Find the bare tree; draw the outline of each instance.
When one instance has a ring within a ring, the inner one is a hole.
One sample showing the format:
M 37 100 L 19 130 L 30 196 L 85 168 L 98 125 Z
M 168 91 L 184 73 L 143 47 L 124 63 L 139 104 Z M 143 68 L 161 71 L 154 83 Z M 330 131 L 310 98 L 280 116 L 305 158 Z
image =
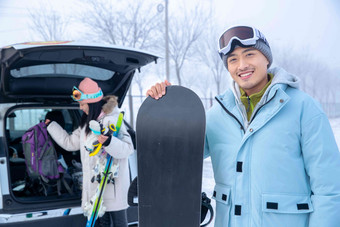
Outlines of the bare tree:
M 182 85 L 182 77 L 181 72 L 184 64 L 186 60 L 188 60 L 189 56 L 195 52 L 190 53 L 191 49 L 198 40 L 202 34 L 209 17 L 206 11 L 199 7 L 201 6 L 197 6 L 192 10 L 184 13 L 183 17 L 177 15 L 170 18 L 169 27 L 169 54 L 170 58 L 174 65 L 177 80 L 179 85 Z
M 283 68 L 287 71 L 297 76 L 301 79 L 300 88 L 304 91 L 312 96 L 320 102 L 324 107 L 331 103 L 335 103 L 335 91 L 337 90 L 338 82 L 336 70 L 332 70 L 329 66 L 318 59 L 316 59 L 312 53 L 306 51 L 307 48 L 296 50 L 282 47 L 279 51 L 275 51 L 274 62 L 278 65 Z M 326 108 L 325 110 L 328 115 L 330 110 L 330 109 Z
M 69 23 L 69 19 L 64 17 L 59 13 L 53 9 L 51 5 L 41 5 L 38 9 L 34 10 L 28 10 L 30 17 L 30 27 L 34 34 L 44 41 L 49 41 L 64 40 L 68 39 L 65 32 Z M 51 66 L 55 73 L 63 69 L 59 64 L 59 68 L 55 63 Z M 74 71 L 76 68 L 74 65 Z
M 223 90 L 227 87 L 225 86 L 229 81 L 230 79 L 227 74 L 227 70 L 224 65 L 218 53 L 218 35 L 215 28 L 210 25 L 204 35 L 204 39 L 197 43 L 198 47 L 197 46 L 198 53 L 197 57 L 202 64 L 205 65 L 213 77 L 214 82 L 216 87 L 216 93 L 220 95 L 223 88 Z
M 207 98 L 209 95 L 211 90 L 212 78 L 210 74 L 210 72 L 199 60 L 195 61 L 191 60 L 190 62 L 196 67 L 188 67 L 183 71 L 188 74 L 187 75 L 187 76 L 183 78 L 183 79 L 189 88 L 193 89 L 200 97 Z
M 103 0 L 87 0 L 86 2 L 88 6 L 86 11 L 82 16 L 82 20 L 91 30 L 92 39 L 102 41 L 113 44 L 150 50 L 156 48 L 156 43 L 160 40 L 154 40 L 160 37 L 160 32 L 161 14 L 158 13 L 155 5 L 146 5 L 142 0 L 133 1 Z M 130 123 L 133 128 L 134 126 L 134 116 L 132 94 L 132 85 L 129 90 L 129 95 Z M 134 76 L 134 82 L 136 82 L 139 88 L 141 95 L 143 90 L 141 74 L 136 73 Z
M 49 5 L 42 5 L 36 10 L 32 11 L 30 10 L 28 11 L 31 19 L 31 23 L 30 27 L 41 39 L 45 41 L 58 40 L 62 40 L 66 38 L 66 29 L 68 25 L 69 19 L 67 19 L 62 16 L 57 12 Z
M 126 1 L 124 2 L 116 0 L 86 0 L 85 12 L 81 16 L 83 23 L 89 27 L 92 39 L 112 44 L 138 48 L 143 49 L 151 49 L 155 46 L 154 37 L 159 37 L 158 33 L 160 29 L 161 16 L 157 11 L 155 5 L 146 5 L 142 0 L 130 1 Z

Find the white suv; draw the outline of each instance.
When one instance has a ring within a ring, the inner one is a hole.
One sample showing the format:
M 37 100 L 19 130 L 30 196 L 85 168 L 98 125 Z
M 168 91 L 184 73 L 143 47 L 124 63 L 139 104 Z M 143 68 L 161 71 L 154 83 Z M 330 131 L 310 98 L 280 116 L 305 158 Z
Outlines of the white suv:
M 40 122 L 48 111 L 57 110 L 62 113 L 66 130 L 71 132 L 78 127 L 81 115 L 78 104 L 72 100 L 70 96 L 73 86 L 78 84 L 85 77 L 89 77 L 96 81 L 102 89 L 105 95 L 112 94 L 118 96 L 119 106 L 121 106 L 136 70 L 155 60 L 159 57 L 143 51 L 109 45 L 91 45 L 66 41 L 66 42 L 26 43 L 0 48 L 1 73 L 0 84 L 0 179 L 1 183 L 0 192 L 0 225 L 5 224 L 11 226 L 85 226 L 86 220 L 80 207 L 81 189 L 81 181 L 80 156 L 79 152 L 60 152 L 60 160 L 67 170 L 66 180 L 72 189 L 72 194 L 65 189 L 61 191 L 61 196 L 51 190 L 47 195 L 27 188 L 27 178 L 25 161 L 22 148 L 21 137 L 27 129 Z M 137 223 L 137 207 L 131 207 L 128 211 L 129 224 Z M 130 160 L 131 180 L 136 176 L 136 161 L 133 155 Z

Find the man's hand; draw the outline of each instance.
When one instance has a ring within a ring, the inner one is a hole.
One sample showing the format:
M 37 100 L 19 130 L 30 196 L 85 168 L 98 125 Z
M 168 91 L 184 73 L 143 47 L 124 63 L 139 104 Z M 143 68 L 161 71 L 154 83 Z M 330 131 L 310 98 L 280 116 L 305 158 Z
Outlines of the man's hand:
M 149 96 L 157 100 L 163 96 L 166 92 L 166 86 L 170 86 L 172 84 L 166 80 L 164 82 L 158 83 L 157 83 L 153 86 L 146 92 L 146 96 Z

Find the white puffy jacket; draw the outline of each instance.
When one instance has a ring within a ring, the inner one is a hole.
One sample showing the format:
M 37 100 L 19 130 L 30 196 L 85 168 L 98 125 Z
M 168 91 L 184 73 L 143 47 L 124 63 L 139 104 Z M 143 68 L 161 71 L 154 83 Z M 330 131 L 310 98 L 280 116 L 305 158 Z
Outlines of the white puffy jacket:
M 128 208 L 127 199 L 127 194 L 130 183 L 129 176 L 128 158 L 134 151 L 132 142 L 127 130 L 123 123 L 120 129 L 118 138 L 112 137 L 109 146 L 104 147 L 105 151 L 111 155 L 119 164 L 119 174 L 118 178 L 115 178 L 115 184 L 107 184 L 104 195 L 104 206 L 106 207 L 106 211 L 116 211 Z M 82 207 L 84 210 L 85 203 L 90 200 L 95 193 L 98 184 L 97 182 L 91 183 L 92 174 L 92 170 L 96 163 L 96 157 L 90 157 L 88 152 L 85 149 L 86 136 L 85 131 L 85 127 L 77 129 L 70 135 L 60 126 L 55 122 L 51 122 L 47 128 L 48 131 L 52 138 L 63 148 L 68 151 L 75 151 L 80 150 L 83 173 Z M 108 101 L 103 107 L 104 115 L 100 116 L 99 120 L 106 128 L 110 123 L 116 125 L 117 120 L 120 112 L 116 104 L 115 98 L 111 96 L 103 97 Z

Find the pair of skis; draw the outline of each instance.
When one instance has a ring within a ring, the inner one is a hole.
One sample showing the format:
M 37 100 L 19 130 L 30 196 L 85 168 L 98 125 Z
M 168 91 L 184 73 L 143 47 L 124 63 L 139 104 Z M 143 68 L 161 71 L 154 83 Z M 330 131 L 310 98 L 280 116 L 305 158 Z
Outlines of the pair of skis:
M 93 206 L 91 216 L 88 217 L 88 221 L 87 222 L 86 227 L 94 227 L 96 221 L 99 215 L 100 211 L 103 207 L 103 195 L 110 176 L 112 174 L 111 172 L 111 168 L 113 161 L 113 157 L 106 153 L 106 159 L 107 159 L 104 171 L 102 175 L 100 183 L 97 188 L 96 193 L 96 194 Z M 113 136 L 118 137 L 119 132 L 121 125 L 123 121 L 124 112 L 120 112 L 116 125 L 116 129 L 113 133 Z M 103 152 L 105 152 L 104 149 Z

